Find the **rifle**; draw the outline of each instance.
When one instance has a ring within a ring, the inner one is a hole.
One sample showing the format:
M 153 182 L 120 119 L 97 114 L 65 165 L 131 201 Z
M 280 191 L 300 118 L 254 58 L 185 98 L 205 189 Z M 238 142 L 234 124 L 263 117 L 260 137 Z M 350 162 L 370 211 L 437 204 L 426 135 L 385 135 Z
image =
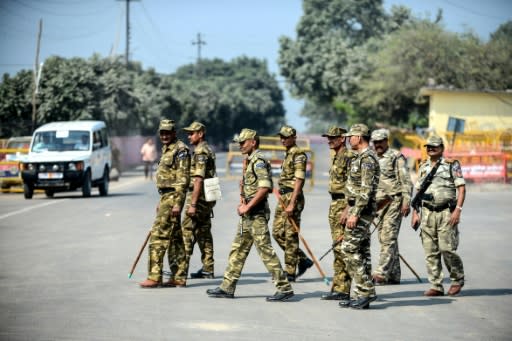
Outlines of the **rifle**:
M 420 213 L 421 206 L 421 202 L 423 198 L 423 196 L 426 191 L 431 184 L 434 176 L 441 163 L 439 159 L 435 165 L 427 175 L 421 185 L 419 189 L 414 197 L 411 202 L 411 205 L 416 212 Z M 416 224 L 411 227 L 416 231 L 419 228 L 421 220 L 420 218 Z
M 150 238 L 151 234 L 151 229 L 148 233 L 144 242 L 140 249 L 138 254 L 133 264 L 128 276 L 129 280 L 131 278 L 138 262 L 140 258 L 142 253 L 146 246 Z
M 308 253 L 311 257 L 320 274 L 323 278 L 324 281 L 326 285 L 330 285 L 330 282 L 325 273 L 322 269 L 318 261 L 313 253 L 310 248 L 308 244 L 300 232 L 300 228 L 297 226 L 295 221 L 294 220 L 291 216 L 287 216 L 288 221 L 290 222 L 296 231 L 299 237 L 306 249 Z M 283 210 L 287 209 L 286 208 L 285 204 L 276 189 L 273 190 L 273 191 L 279 203 Z

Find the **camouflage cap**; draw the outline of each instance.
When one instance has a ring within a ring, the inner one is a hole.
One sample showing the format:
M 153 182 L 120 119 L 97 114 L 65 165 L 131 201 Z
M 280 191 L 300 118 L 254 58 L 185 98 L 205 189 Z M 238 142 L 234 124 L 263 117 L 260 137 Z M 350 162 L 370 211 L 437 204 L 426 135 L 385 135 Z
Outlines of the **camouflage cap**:
M 379 141 L 388 139 L 389 135 L 389 133 L 387 129 L 376 129 L 378 130 L 374 130 L 371 135 L 371 140 L 374 141 Z
M 431 135 L 427 140 L 425 146 L 424 144 L 425 148 L 427 146 L 439 147 L 438 146 L 444 145 L 442 138 L 436 135 Z
M 347 132 L 345 129 L 335 126 L 330 126 L 327 131 L 327 132 L 321 135 L 324 137 L 338 137 L 343 136 L 343 134 Z
M 344 136 L 348 136 L 347 137 L 356 135 L 357 136 L 369 136 L 369 130 L 367 126 L 365 124 L 359 123 L 360 124 L 355 124 L 351 126 L 350 131 L 344 134 Z
M 257 136 L 257 132 L 254 130 L 246 128 L 245 128 L 243 129 L 242 129 L 239 135 L 232 141 L 235 142 L 242 143 L 246 141 L 246 140 L 253 139 Z
M 168 131 L 173 131 L 175 128 L 175 122 L 174 120 L 166 119 L 162 119 L 160 122 L 159 127 L 159 131 L 163 130 Z
M 279 135 L 285 137 L 295 136 L 296 134 L 296 130 L 292 127 L 288 125 L 285 125 L 281 127 L 280 131 L 275 135 Z
M 206 130 L 204 125 L 202 123 L 195 121 L 192 123 L 187 127 L 183 128 L 184 131 L 189 132 L 204 131 Z

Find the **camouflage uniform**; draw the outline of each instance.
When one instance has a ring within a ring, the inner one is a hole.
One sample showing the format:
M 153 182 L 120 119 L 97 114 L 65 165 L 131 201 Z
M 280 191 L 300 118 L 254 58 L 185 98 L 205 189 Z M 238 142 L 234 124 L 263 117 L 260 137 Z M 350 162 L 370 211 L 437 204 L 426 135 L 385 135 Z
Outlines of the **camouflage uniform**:
M 202 270 L 205 272 L 213 273 L 214 269 L 213 246 L 213 239 L 211 231 L 211 225 L 212 209 L 215 202 L 207 202 L 205 199 L 204 189 L 202 187 L 199 199 L 196 204 L 196 214 L 193 218 L 185 214 L 182 224 L 182 228 L 186 259 L 187 271 L 196 240 L 201 253 L 201 260 L 203 265 Z M 204 179 L 216 177 L 215 154 L 208 145 L 206 141 L 202 141 L 195 147 L 191 162 L 190 173 L 191 178 L 198 176 Z M 191 181 L 186 203 L 188 207 L 192 201 L 193 182 Z
M 156 183 L 160 194 L 161 194 L 158 212 L 152 228 L 149 243 L 148 279 L 159 282 L 162 280 L 163 259 L 166 251 L 169 249 L 169 255 L 175 254 L 178 259 L 169 259 L 169 263 L 175 279 L 182 280 L 186 280 L 186 267 L 184 253 L 183 240 L 179 216 L 174 218 L 171 214 L 173 206 L 177 205 L 183 207 L 185 200 L 186 193 L 190 178 L 190 156 L 188 147 L 181 140 L 177 140 L 168 146 L 162 146 L 162 155 L 158 167 L 156 175 Z
M 451 214 L 456 204 L 456 188 L 465 184 L 459 161 L 440 158 L 440 165 L 435 174 L 432 182 L 423 196 L 421 218 L 421 238 L 425 254 L 429 281 L 435 290 L 443 292 L 443 277 L 441 257 L 442 257 L 449 272 L 452 284 L 464 285 L 464 274 L 463 263 L 460 257 L 456 252 L 459 242 L 459 234 L 458 225 L 451 226 L 449 222 Z M 429 159 L 420 165 L 419 176 L 416 186 L 417 191 L 421 186 L 422 182 L 433 166 Z
M 386 282 L 393 283 L 400 283 L 401 274 L 398 243 L 398 237 L 402 218 L 401 209 L 402 205 L 410 205 L 411 198 L 412 184 L 407 166 L 405 157 L 399 151 L 388 148 L 381 156 L 377 156 L 379 161 L 380 171 L 379 183 L 376 196 L 377 206 L 384 206 L 377 211 L 378 221 L 378 238 L 381 245 L 379 261 L 375 274 L 384 278 Z M 380 136 L 379 130 L 372 132 L 372 140 L 380 140 L 388 137 L 387 134 Z
M 379 165 L 377 157 L 373 151 L 367 148 L 359 152 L 357 157 L 352 162 L 346 185 L 346 192 L 348 196 L 349 212 L 349 216 L 355 216 L 359 217 L 356 227 L 352 229 L 346 228 L 344 232 L 344 238 L 341 247 L 341 251 L 349 274 L 355 284 L 354 290 L 356 297 L 370 297 L 375 296 L 375 289 L 371 277 L 370 246 L 370 226 L 375 214 L 376 208 L 375 197 L 379 180 Z
M 287 279 L 287 277 L 282 268 L 279 259 L 272 246 L 268 225 L 268 221 L 270 217 L 270 212 L 267 200 L 263 200 L 247 214 L 241 217 L 239 223 L 236 236 L 233 241 L 228 260 L 228 265 L 225 271 L 223 281 L 220 287 L 223 291 L 232 294 L 235 290 L 244 264 L 254 242 L 257 251 L 264 264 L 271 275 L 278 292 L 291 292 L 292 288 Z M 272 189 L 272 185 L 271 168 L 270 164 L 259 150 L 255 150 L 248 158 L 247 165 L 243 178 L 243 194 L 246 201 L 249 202 L 259 189 L 257 188 L 265 188 Z
M 281 203 L 278 202 L 276 208 L 274 217 L 272 235 L 278 244 L 284 252 L 284 256 L 285 270 L 288 274 L 295 275 L 297 264 L 308 259 L 304 252 L 299 247 L 299 236 L 282 207 Z M 296 144 L 287 151 L 281 167 L 281 172 L 279 180 L 279 190 L 284 206 L 288 206 L 293 193 L 296 179 L 305 179 L 306 171 L 307 156 Z M 297 226 L 300 226 L 301 214 L 304 208 L 305 200 L 302 189 L 296 200 L 295 208 L 291 217 L 295 222 Z
M 332 199 L 330 204 L 328 217 L 333 243 L 344 237 L 346 227 L 341 224 L 341 215 L 347 205 L 347 197 L 345 192 L 345 188 L 350 165 L 356 154 L 352 151 L 345 148 L 333 156 L 329 173 L 330 180 L 328 189 Z M 333 250 L 334 259 L 333 264 L 333 277 L 332 290 L 333 292 L 350 294 L 351 278 L 347 270 L 341 251 L 341 242 Z

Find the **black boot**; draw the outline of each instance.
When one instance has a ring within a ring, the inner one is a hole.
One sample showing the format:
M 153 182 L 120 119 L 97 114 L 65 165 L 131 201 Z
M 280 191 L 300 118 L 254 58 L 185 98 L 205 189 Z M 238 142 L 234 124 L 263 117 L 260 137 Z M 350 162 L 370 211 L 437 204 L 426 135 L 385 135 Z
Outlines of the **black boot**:
M 207 289 L 206 294 L 207 292 L 208 296 L 218 298 L 234 298 L 234 294 L 233 293 L 229 293 L 223 290 L 219 287 L 212 289 Z
M 213 272 L 209 272 L 203 271 L 203 268 L 201 268 L 195 273 L 191 273 L 190 277 L 193 279 L 213 279 L 214 277 L 214 276 Z
M 336 292 L 330 292 L 330 293 L 322 295 L 321 298 L 321 300 L 339 300 L 337 301 L 346 300 L 350 300 L 350 296 L 348 293 Z
M 373 296 L 371 297 L 361 297 L 352 301 L 351 300 L 350 306 L 351 308 L 358 309 L 369 309 L 370 303 L 371 302 L 376 300 L 377 298 L 377 296 Z
M 289 282 L 295 282 L 296 280 L 296 276 L 293 274 L 288 274 L 286 271 L 285 273 Z
M 277 292 L 272 296 L 266 297 L 266 301 L 269 302 L 285 301 L 286 300 L 294 296 L 294 292 L 292 291 L 288 291 L 290 292 Z
M 312 260 L 308 258 L 305 259 L 300 261 L 299 261 L 297 274 L 296 275 L 297 278 L 303 275 L 309 268 L 313 266 L 313 264 L 314 264 Z

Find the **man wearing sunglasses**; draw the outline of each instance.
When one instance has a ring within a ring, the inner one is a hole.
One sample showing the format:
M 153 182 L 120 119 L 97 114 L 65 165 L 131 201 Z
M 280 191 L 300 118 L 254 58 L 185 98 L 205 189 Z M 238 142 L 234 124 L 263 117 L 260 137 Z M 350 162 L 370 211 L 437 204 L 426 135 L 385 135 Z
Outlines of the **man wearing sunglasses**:
M 451 296 L 459 294 L 464 284 L 464 274 L 463 263 L 460 257 L 456 252 L 459 242 L 459 234 L 458 227 L 465 198 L 465 183 L 459 161 L 445 158 L 443 154 L 444 150 L 444 144 L 441 137 L 434 135 L 428 138 L 425 146 L 429 158 L 420 165 L 418 181 L 415 187 L 418 191 L 427 176 L 438 163 L 438 167 L 433 175 L 432 182 L 423 195 L 421 203 L 421 218 L 417 211 L 413 209 L 412 222 L 414 227 L 421 219 L 421 238 L 425 254 L 429 281 L 432 287 L 424 292 L 424 296 L 444 296 L 443 284 L 442 257 L 450 275 L 451 285 L 447 293 Z

